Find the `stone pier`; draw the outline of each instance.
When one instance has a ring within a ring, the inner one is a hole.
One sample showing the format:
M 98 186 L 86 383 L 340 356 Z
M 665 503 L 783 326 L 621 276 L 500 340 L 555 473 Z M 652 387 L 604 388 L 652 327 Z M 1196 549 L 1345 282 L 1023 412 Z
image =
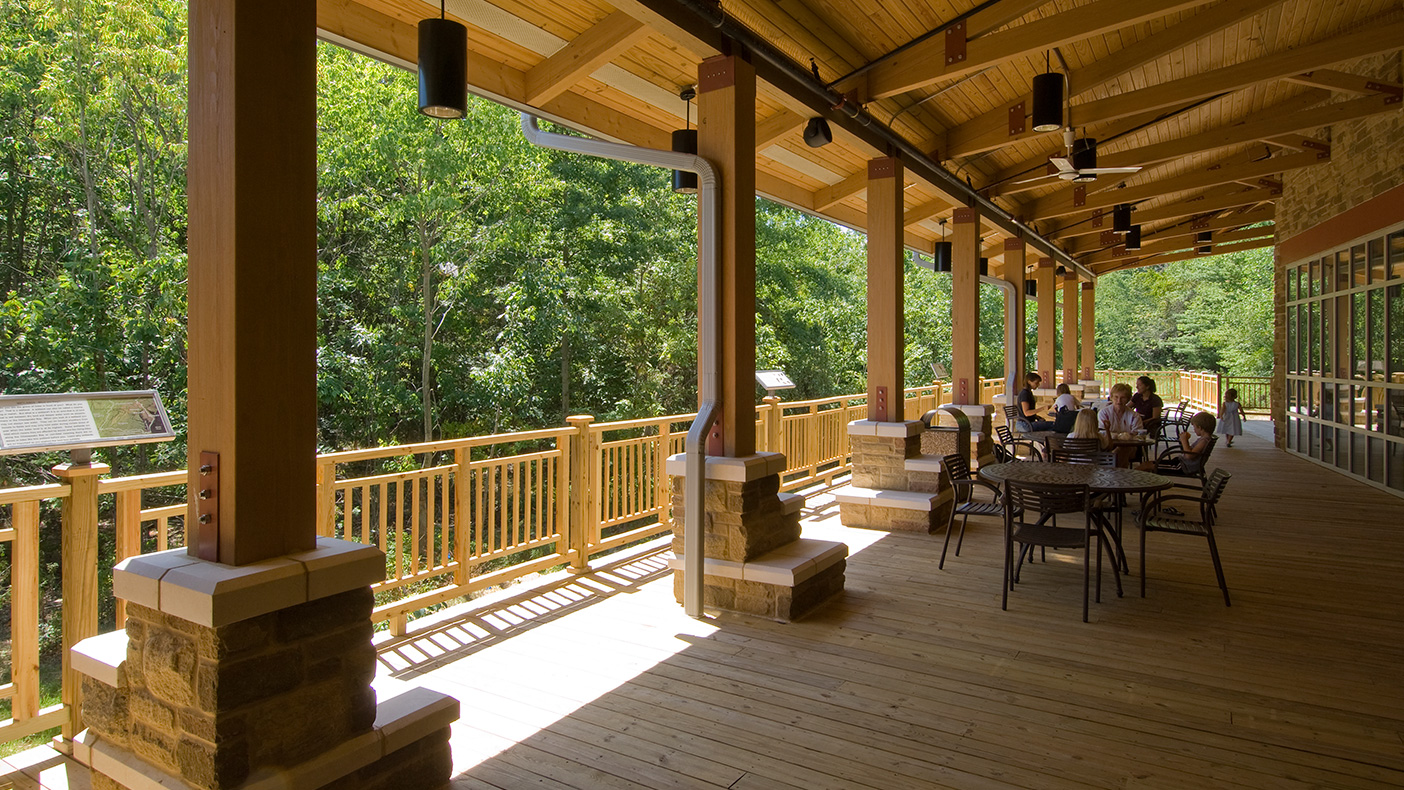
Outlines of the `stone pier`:
M 840 542 L 801 539 L 800 513 L 805 497 L 780 492 L 780 476 L 786 465 L 783 454 L 764 452 L 740 458 L 710 457 L 706 459 L 704 606 L 785 621 L 796 619 L 843 590 L 847 547 Z M 674 519 L 673 558 L 675 593 L 680 604 L 683 599 L 685 508 L 685 456 L 679 454 L 668 459 L 667 470 L 672 477 L 672 502 Z
M 840 520 L 845 526 L 876 529 L 931 532 L 946 525 L 954 501 L 950 482 L 938 456 L 921 454 L 921 438 L 925 425 L 920 421 L 886 422 L 859 420 L 849 424 L 849 436 L 853 467 L 852 484 L 834 492 L 840 507 Z

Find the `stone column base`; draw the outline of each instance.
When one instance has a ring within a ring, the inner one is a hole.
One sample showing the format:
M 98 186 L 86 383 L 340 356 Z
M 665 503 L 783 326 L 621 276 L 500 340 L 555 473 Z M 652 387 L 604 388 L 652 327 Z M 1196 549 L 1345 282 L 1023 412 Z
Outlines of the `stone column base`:
M 931 532 L 945 527 L 949 517 L 949 502 L 954 498 L 950 489 L 940 493 L 877 490 L 850 486 L 836 490 L 835 497 L 840 506 L 840 520 L 843 526 L 891 531 Z
M 843 590 L 846 565 L 847 547 L 840 542 L 801 539 L 749 562 L 739 563 L 708 559 L 705 564 L 704 606 L 789 622 L 800 617 Z M 668 561 L 674 572 L 675 596 L 682 601 L 685 558 L 678 556 Z

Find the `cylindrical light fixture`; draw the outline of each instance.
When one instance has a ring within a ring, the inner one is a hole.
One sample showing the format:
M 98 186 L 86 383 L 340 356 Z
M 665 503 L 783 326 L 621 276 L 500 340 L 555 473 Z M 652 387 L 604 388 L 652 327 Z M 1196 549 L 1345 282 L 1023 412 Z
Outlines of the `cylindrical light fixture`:
M 1072 153 L 1072 165 L 1077 171 L 1089 170 L 1097 167 L 1097 140 L 1093 138 L 1080 138 L 1074 142 Z M 1079 173 L 1072 181 L 1077 182 L 1086 182 L 1095 181 L 1097 177 L 1095 173 Z
M 698 150 L 698 133 L 696 129 L 690 129 L 672 131 L 671 150 L 678 153 L 697 154 Z M 673 192 L 681 194 L 695 194 L 698 190 L 698 175 L 692 172 L 679 170 L 673 170 Z
M 1210 254 L 1212 251 L 1212 231 L 1202 231 L 1197 234 L 1197 241 L 1200 246 L 1196 249 L 1196 254 Z
M 444 5 L 441 1 L 441 17 L 421 20 L 418 25 L 418 110 L 426 116 L 444 119 L 462 118 L 466 114 L 467 94 L 467 31 L 463 24 L 444 18 Z
M 985 257 L 981 257 L 979 270 L 980 276 L 988 276 L 989 272 L 989 258 Z
M 1141 248 L 1141 225 L 1132 225 L 1126 233 L 1125 238 L 1124 246 L 1127 251 L 1139 251 Z
M 1132 206 L 1128 203 L 1119 203 L 1114 206 L 1112 214 L 1113 224 L 1112 231 L 1118 234 L 1125 234 L 1129 232 L 1132 226 L 1131 220 Z
M 942 230 L 942 241 L 935 242 L 933 252 L 934 270 L 938 272 L 949 273 L 953 271 L 953 243 L 946 240 L 946 220 L 942 219 L 938 221 Z
M 1027 298 L 1037 298 L 1037 281 L 1034 279 L 1025 279 L 1025 294 Z
M 1039 132 L 1055 131 L 1063 127 L 1064 77 L 1061 73 L 1045 73 L 1034 76 L 1032 87 L 1032 130 Z

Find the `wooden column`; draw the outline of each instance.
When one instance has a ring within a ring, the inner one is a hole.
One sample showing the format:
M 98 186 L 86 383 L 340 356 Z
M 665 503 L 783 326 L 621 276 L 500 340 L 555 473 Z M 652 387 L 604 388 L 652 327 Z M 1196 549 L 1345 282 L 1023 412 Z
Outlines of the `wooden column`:
M 868 161 L 867 355 L 868 361 L 867 392 L 870 421 L 902 421 L 904 417 L 904 232 L 903 223 L 904 201 L 903 164 L 896 157 L 886 157 Z
M 717 166 L 722 198 L 719 247 L 721 275 L 720 309 L 721 411 L 719 433 L 715 429 L 707 452 L 736 458 L 755 454 L 755 143 L 756 82 L 754 68 L 739 56 L 720 56 L 707 59 L 699 65 L 698 104 L 699 154 Z
M 1037 361 L 1039 374 L 1043 377 L 1045 388 L 1054 386 L 1057 361 L 1057 350 L 1055 346 L 1056 330 L 1056 282 L 1053 258 L 1040 258 L 1036 272 L 1037 292 L 1038 337 Z
M 981 251 L 979 215 L 975 208 L 955 208 L 952 223 L 952 353 L 952 399 L 955 404 L 978 404 L 980 400 L 979 337 L 979 260 Z
M 218 453 L 218 504 L 215 518 L 207 525 L 191 524 L 190 553 L 238 566 L 315 547 L 316 364 L 316 4 L 273 0 L 193 0 L 189 10 L 188 300 L 189 464 L 194 484 L 204 451 Z M 190 511 L 198 511 L 200 483 L 190 485 Z M 195 532 L 203 525 L 209 532 L 204 553 Z
M 1005 382 L 1006 402 L 1012 402 L 1012 396 L 1022 388 L 1025 361 L 1025 284 L 1026 247 L 1022 238 L 1009 238 L 1004 241 L 1004 278 L 1012 287 L 1012 295 L 1006 310 L 1006 361 Z
M 1078 302 L 1079 290 L 1077 273 L 1068 270 L 1063 279 L 1063 369 L 1060 383 L 1077 384 L 1078 376 L 1079 347 L 1078 338 L 1079 323 L 1078 316 Z
M 1084 282 L 1081 286 L 1082 295 L 1081 312 L 1082 333 L 1081 338 L 1081 372 L 1080 376 L 1082 380 L 1090 380 L 1094 378 L 1095 362 L 1095 285 L 1091 282 Z

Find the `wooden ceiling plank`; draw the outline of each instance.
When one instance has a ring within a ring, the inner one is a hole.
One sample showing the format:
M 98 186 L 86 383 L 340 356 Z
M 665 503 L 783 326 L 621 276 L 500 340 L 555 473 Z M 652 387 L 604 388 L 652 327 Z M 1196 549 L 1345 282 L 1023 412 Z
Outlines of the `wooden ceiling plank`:
M 1151 209 L 1138 212 L 1137 220 L 1143 225 L 1160 220 L 1174 219 L 1276 200 L 1278 196 L 1268 188 L 1254 189 L 1234 188 L 1211 191 Z M 1060 240 L 1089 235 L 1100 235 L 1105 228 L 1093 228 L 1089 222 L 1076 222 L 1042 235 Z
M 526 72 L 526 101 L 533 105 L 540 105 L 551 100 L 652 33 L 651 29 L 622 11 L 615 11 Z
M 1199 227 L 1192 227 L 1193 223 L 1186 221 L 1153 231 L 1146 230 L 1143 223 L 1143 245 L 1166 239 L 1194 236 L 1203 230 L 1223 230 L 1240 228 L 1246 225 L 1273 221 L 1275 217 L 1275 206 L 1268 205 L 1251 209 L 1242 213 L 1231 213 L 1222 217 L 1218 217 L 1199 223 Z M 1095 235 L 1074 238 L 1067 246 L 1067 251 L 1074 256 L 1080 256 L 1096 252 L 1106 246 L 1100 242 L 1100 237 Z
M 1144 112 L 1175 106 L 1347 60 L 1404 48 L 1404 22 L 1393 22 L 1368 26 L 1359 31 L 1214 70 L 1074 106 L 1071 121 L 1077 126 L 1089 126 Z M 984 130 L 964 125 L 948 132 L 948 157 L 958 157 L 981 153 L 1044 134 L 1030 130 L 1010 136 L 1006 123 L 999 127 Z M 1391 13 L 1388 18 L 1397 19 L 1399 15 Z
M 1386 82 L 1368 77 L 1330 69 L 1319 69 L 1312 72 L 1286 77 L 1286 81 L 1337 91 L 1368 95 L 1383 93 L 1397 95 L 1404 91 L 1404 87 L 1397 83 Z
M 906 211 L 903 220 L 904 226 L 911 226 L 935 216 L 946 211 L 953 206 L 950 202 L 940 199 L 936 199 L 922 204 Z
M 861 82 L 845 83 L 844 89 L 855 88 L 864 98 L 877 99 L 908 92 L 943 80 L 956 78 L 1005 63 L 1015 58 L 1041 53 L 1045 50 L 1187 9 L 1209 4 L 1209 0 L 1101 0 L 1092 3 L 967 41 L 965 60 L 947 64 L 946 50 L 947 36 L 936 36 L 925 40 L 891 57 L 865 74 Z
M 1215 246 L 1209 255 L 1202 255 L 1195 252 L 1160 255 L 1135 260 L 1101 264 L 1091 267 L 1098 276 L 1128 269 L 1190 260 L 1234 252 L 1265 248 L 1273 245 L 1273 239 L 1267 239 L 1220 246 Z
M 862 192 L 867 188 L 868 180 L 866 168 L 849 176 L 837 183 L 815 191 L 813 195 L 813 207 L 820 212 L 830 208 L 846 199 Z
M 757 124 L 756 131 L 756 150 L 761 151 L 800 131 L 806 124 L 807 118 L 789 110 L 784 110 Z

